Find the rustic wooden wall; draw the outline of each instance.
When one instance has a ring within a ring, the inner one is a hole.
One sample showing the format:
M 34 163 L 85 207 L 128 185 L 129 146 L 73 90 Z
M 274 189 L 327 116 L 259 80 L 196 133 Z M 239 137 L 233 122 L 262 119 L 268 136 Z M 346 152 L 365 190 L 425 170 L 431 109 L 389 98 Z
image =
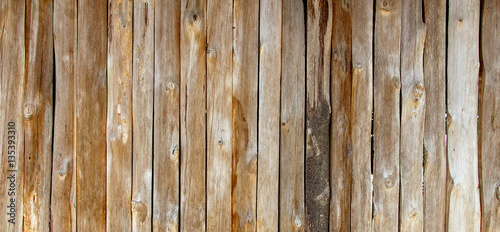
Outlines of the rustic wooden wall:
M 377 231 L 449 231 L 500 232 L 500 2 L 496 0 L 84 0 L 1 0 L 0 5 L 0 231 Z

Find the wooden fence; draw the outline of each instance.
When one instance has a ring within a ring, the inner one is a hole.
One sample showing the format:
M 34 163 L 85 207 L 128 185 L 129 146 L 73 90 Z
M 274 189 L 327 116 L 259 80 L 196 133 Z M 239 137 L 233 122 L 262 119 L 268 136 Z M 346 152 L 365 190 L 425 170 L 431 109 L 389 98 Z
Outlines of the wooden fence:
M 500 0 L 146 0 L 0 0 L 0 168 L 0 231 L 362 231 L 445 231 L 500 232 Z

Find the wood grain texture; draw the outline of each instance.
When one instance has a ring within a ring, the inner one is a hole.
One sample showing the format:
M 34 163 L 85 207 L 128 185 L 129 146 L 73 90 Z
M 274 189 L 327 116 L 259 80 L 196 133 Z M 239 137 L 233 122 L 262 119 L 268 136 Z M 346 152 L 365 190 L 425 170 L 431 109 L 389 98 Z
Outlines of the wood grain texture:
M 180 159 L 179 155 L 180 143 L 180 107 L 180 53 L 180 3 L 175 0 L 157 0 L 155 3 L 155 41 L 155 57 L 154 100 L 154 138 L 153 205 L 153 231 L 178 231 L 179 223 L 179 171 Z
M 483 66 L 481 86 L 479 113 L 480 117 L 479 144 L 481 171 L 481 204 L 482 221 L 481 225 L 482 231 L 491 232 L 498 230 L 500 227 L 500 170 L 497 168 L 500 167 L 500 129 L 500 59 L 497 52 L 500 51 L 500 24 L 500 5 L 499 1 L 485 0 L 482 5 L 481 40 L 481 44 L 482 64 Z
M 262 231 L 277 232 L 279 228 L 279 177 L 280 143 L 280 90 L 282 55 L 281 57 L 282 21 L 282 0 L 260 0 L 259 27 L 259 90 L 258 103 L 259 107 L 258 126 L 258 156 L 257 221 L 257 231 Z
M 333 24 L 332 49 L 331 86 L 331 100 L 332 106 L 331 129 L 331 141 L 330 157 L 331 187 L 332 195 L 330 203 L 330 231 L 350 231 L 350 211 L 352 159 L 351 140 L 350 132 L 351 128 L 351 81 L 352 77 L 351 30 L 351 3 L 344 1 L 333 1 Z
M 425 96 L 423 68 L 423 52 L 426 35 L 426 26 L 423 21 L 422 8 L 422 1 L 407 0 L 403 0 L 402 12 L 401 53 L 401 121 L 400 166 L 400 184 L 399 231 L 423 231 L 423 193 L 422 189 L 423 169 L 423 145 L 425 110 Z
M 259 5 L 258 1 L 234 0 L 233 17 L 234 26 L 233 30 L 232 81 L 233 88 L 232 93 L 233 97 L 232 108 L 232 126 L 233 130 L 232 138 L 233 142 L 232 161 L 232 231 L 256 231 L 257 169 L 257 130 L 258 76 L 258 49 L 259 39 L 258 35 L 259 11 Z
M 23 99 L 24 135 L 24 171 L 23 218 L 23 231 L 49 231 L 50 213 L 51 171 L 52 159 L 53 111 L 53 36 L 52 32 L 53 4 L 52 0 L 28 0 L 26 4 L 26 63 L 25 90 Z
M 332 40 L 332 30 L 333 6 L 332 1 L 322 0 L 316 0 L 312 1 L 307 1 L 307 58 L 308 64 L 306 74 L 307 74 L 306 115 L 307 120 L 306 125 L 306 142 L 305 199 L 307 219 L 307 227 L 309 231 L 327 231 L 329 222 L 330 178 L 329 162 L 330 150 L 330 117 L 331 113 L 330 98 L 330 63 Z
M 1 60 L 0 93 L 1 98 L 0 105 L 0 132 L 1 136 L 0 145 L 1 170 L 0 189 L 0 207 L 5 210 L 1 217 L 0 226 L 0 231 L 13 232 L 22 231 L 23 227 L 23 201 L 24 153 L 23 103 L 23 97 L 25 90 L 26 76 L 25 55 L 25 1 L 2 1 L 1 6 L 2 16 L 0 22 L 2 31 L 0 39 L 0 56 Z M 7 209 L 10 214 L 12 209 L 15 209 L 15 215 L 7 214 Z M 13 174 L 16 178 L 11 178 Z M 14 138 L 8 136 L 15 136 Z
M 206 0 L 199 0 L 193 1 L 181 0 L 181 55 L 181 141 L 181 199 L 180 230 L 189 232 L 192 231 L 199 231 L 201 232 L 206 230 L 206 178 L 206 70 Z
M 371 178 L 371 144 L 373 101 L 373 16 L 373 6 L 374 2 L 370 0 L 352 1 L 352 15 L 351 19 L 352 23 L 352 64 L 351 111 L 351 142 L 352 156 L 351 197 L 350 202 L 351 208 L 350 217 L 351 231 L 371 231 L 372 227 L 372 190 L 373 188 Z
M 478 113 L 478 83 L 479 61 L 479 1 L 462 0 L 449 2 L 448 35 L 447 92 L 447 139 L 448 167 L 447 205 L 448 203 L 447 231 L 468 231 L 472 232 L 480 230 L 480 209 L 478 169 L 477 117 Z
M 76 87 L 76 133 L 77 169 L 77 229 L 81 231 L 106 231 L 106 225 L 106 99 L 106 88 L 107 78 L 106 74 L 107 54 L 107 5 L 105 1 L 78 0 L 78 34 L 77 65 L 76 72 L 77 76 Z
M 155 23 L 154 18 L 154 0 L 134 0 L 133 25 L 133 61 L 132 106 L 133 126 L 132 130 L 133 138 L 132 200 L 131 206 L 132 214 L 132 231 L 152 231 L 152 214 L 153 156 L 153 132 L 154 66 L 154 27 Z
M 305 114 L 305 36 L 306 29 L 305 26 L 305 5 L 303 1 L 297 0 L 283 1 L 282 60 L 281 103 L 280 173 L 280 231 L 305 231 L 307 226 L 305 211 L 304 166 L 305 146 L 304 148 Z
M 132 179 L 132 37 L 132 24 L 133 0 L 124 0 L 120 1 L 108 0 L 108 43 L 107 66 L 107 124 L 106 137 L 107 147 L 106 208 L 106 225 L 107 231 L 131 231 L 131 201 Z
M 401 16 L 402 0 L 397 0 L 393 1 L 377 0 L 375 21 L 374 68 L 374 151 L 373 174 L 373 185 L 374 190 L 373 203 L 373 231 L 380 232 L 398 231 L 399 180 L 400 118 L 400 91 L 401 87 L 400 74 L 400 50 Z

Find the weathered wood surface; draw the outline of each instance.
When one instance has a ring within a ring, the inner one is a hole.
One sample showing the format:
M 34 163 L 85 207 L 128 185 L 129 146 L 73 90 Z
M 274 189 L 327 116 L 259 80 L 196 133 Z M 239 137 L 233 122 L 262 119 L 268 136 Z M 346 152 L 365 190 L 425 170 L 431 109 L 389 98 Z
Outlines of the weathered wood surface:
M 479 96 L 481 100 L 479 108 L 480 125 L 479 144 L 481 171 L 481 198 L 482 220 L 481 225 L 482 231 L 491 232 L 498 230 L 500 227 L 500 145 L 500 87 L 500 59 L 498 53 L 500 50 L 500 13 L 500 3 L 497 1 L 487 0 L 483 2 L 482 10 L 481 35 L 481 42 L 482 66 L 483 64 L 481 87 L 482 91 Z
M 258 78 L 258 51 L 259 39 L 258 35 L 259 11 L 259 1 L 234 0 L 233 17 L 234 25 L 233 29 L 232 84 L 233 87 L 232 92 L 232 142 L 233 146 L 232 157 L 232 231 L 256 231 L 257 169 L 257 126 Z
M 259 80 L 258 111 L 258 171 L 257 178 L 257 231 L 276 232 L 279 230 L 279 174 L 280 168 L 279 164 L 280 158 L 280 106 L 282 58 L 281 50 L 282 46 L 281 42 L 282 38 L 282 0 L 260 0 L 259 27 Z
M 400 91 L 401 87 L 400 72 L 400 45 L 402 0 L 389 1 L 383 0 L 376 0 L 374 43 L 374 120 L 373 126 L 374 134 L 373 183 L 374 194 L 373 197 L 373 231 L 380 232 L 398 231 L 399 188 L 400 182 L 399 170 L 400 140 Z
M 305 150 L 304 143 L 305 139 L 304 135 L 305 127 L 305 77 L 306 73 L 305 66 L 305 30 L 305 2 L 298 0 L 292 0 L 288 1 L 283 1 L 282 54 L 281 107 L 280 169 L 280 213 L 279 225 L 280 231 L 305 231 L 307 226 L 305 211 L 304 166 L 304 160 Z
M 352 65 L 351 110 L 351 129 L 352 171 L 351 175 L 350 222 L 351 231 L 371 231 L 372 227 L 372 194 L 371 167 L 372 163 L 371 152 L 372 147 L 371 137 L 372 123 L 373 101 L 373 58 L 372 54 L 373 48 L 373 6 L 374 2 L 371 0 L 363 0 L 361 1 L 353 1 L 351 7 L 352 15 L 351 19 L 352 23 Z
M 305 163 L 306 167 L 305 174 L 305 199 L 307 219 L 308 224 L 306 226 L 309 231 L 327 231 L 329 223 L 330 177 L 329 167 L 330 141 L 330 115 L 331 111 L 330 100 L 330 66 L 333 10 L 333 5 L 332 1 L 315 0 L 313 1 L 307 1 L 307 30 L 306 34 L 307 46 L 307 58 L 308 64 L 306 73 L 307 77 L 306 110 L 306 156 Z
M 181 126 L 181 178 L 180 182 L 181 196 L 180 204 L 181 210 L 180 217 L 180 230 L 189 232 L 192 231 L 205 231 L 206 221 L 206 147 L 206 35 L 206 0 L 199 0 L 193 1 L 183 0 L 181 3 L 181 29 L 180 33 L 181 37 L 180 41 L 181 73 L 181 110 L 180 114 Z
M 481 218 L 480 209 L 478 170 L 477 118 L 478 114 L 478 84 L 479 62 L 479 10 L 479 1 L 462 0 L 449 2 L 448 36 L 447 83 L 447 153 L 448 157 L 447 200 L 448 209 L 447 226 L 447 231 L 479 231 Z
M 54 125 L 54 138 L 52 160 L 52 179 L 51 202 L 51 230 L 55 232 L 63 232 L 76 231 L 76 161 L 75 138 L 76 134 L 75 119 L 75 102 L 76 61 L 77 39 L 77 1 L 62 1 L 56 0 L 54 3 L 54 20 L 53 24 L 54 42 L 55 82 L 54 86 L 55 92 L 55 96 Z
M 155 51 L 154 106 L 154 132 L 153 139 L 154 143 L 153 198 L 153 231 L 177 231 L 179 223 L 179 197 L 180 133 L 180 80 L 181 76 L 180 57 L 180 2 L 173 0 L 157 0 L 155 3 L 154 34 L 155 32 Z
M 106 231 L 106 225 L 106 109 L 107 74 L 106 70 L 107 58 L 107 1 L 78 0 L 78 24 L 76 79 L 76 134 L 77 172 L 77 197 L 76 201 L 77 215 L 77 230 L 82 231 Z

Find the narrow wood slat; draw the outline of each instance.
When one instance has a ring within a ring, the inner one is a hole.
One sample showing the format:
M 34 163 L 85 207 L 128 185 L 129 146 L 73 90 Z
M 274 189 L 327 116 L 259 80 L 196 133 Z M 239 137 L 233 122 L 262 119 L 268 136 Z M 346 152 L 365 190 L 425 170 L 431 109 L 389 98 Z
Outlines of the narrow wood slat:
M 373 207 L 373 231 L 398 231 L 399 179 L 400 119 L 400 90 L 401 86 L 400 75 L 400 50 L 401 16 L 402 0 L 391 1 L 379 0 L 376 3 L 374 59 L 375 64 L 374 69 L 374 146 L 373 179 L 374 188 Z
M 132 22 L 133 0 L 124 0 L 120 1 L 108 0 L 108 43 L 107 66 L 107 121 L 106 140 L 107 144 L 106 209 L 106 225 L 107 231 L 131 231 L 131 212 L 132 168 Z
M 280 231 L 305 231 L 307 226 L 305 213 L 304 184 L 304 161 L 305 149 L 304 145 L 305 113 L 305 34 L 305 6 L 303 1 L 299 0 L 283 1 L 283 17 L 282 62 L 281 103 L 281 128 L 280 151 Z
M 424 76 L 425 102 L 424 151 L 423 155 L 424 173 L 424 231 L 445 231 L 446 193 L 446 153 L 445 146 L 446 124 L 444 118 L 446 110 L 446 18 L 446 1 L 424 0 L 424 11 L 427 30 L 424 51 Z
M 179 100 L 180 94 L 180 6 L 177 0 L 157 0 L 155 3 L 155 32 L 155 51 L 154 60 L 155 64 L 154 81 L 154 129 L 153 144 L 154 148 L 153 195 L 153 231 L 177 231 L 179 224 L 179 180 L 180 118 L 180 102 Z
M 233 19 L 234 24 L 233 35 L 233 52 L 232 63 L 233 67 L 232 82 L 233 88 L 232 93 L 233 97 L 232 110 L 232 124 L 233 130 L 232 138 L 233 142 L 232 161 L 232 231 L 256 231 L 257 169 L 257 134 L 258 68 L 258 49 L 259 39 L 258 35 L 259 11 L 259 1 L 234 0 Z
M 279 217 L 279 166 L 280 144 L 280 92 L 281 70 L 282 9 L 282 0 L 260 0 L 259 27 L 259 90 L 258 103 L 259 107 L 258 124 L 258 154 L 257 222 L 257 231 L 264 231 L 277 232 L 279 227 L 278 223 Z
M 2 30 L 0 41 L 1 65 L 0 88 L 0 132 L 1 136 L 0 147 L 1 168 L 0 191 L 0 207 L 4 210 L 1 217 L 0 226 L 0 231 L 13 232 L 22 231 L 23 227 L 23 195 L 24 143 L 23 112 L 23 96 L 25 89 L 26 76 L 25 65 L 25 1 L 1 1 L 2 14 L 0 27 Z M 12 186 L 11 180 L 14 181 L 15 186 Z M 13 179 L 11 175 L 16 175 Z M 11 212 L 15 214 L 6 214 Z M 8 137 L 15 135 L 15 137 Z
M 76 86 L 76 133 L 77 169 L 77 197 L 76 201 L 77 215 L 77 230 L 82 231 L 106 231 L 106 90 L 107 80 L 106 76 L 107 26 L 107 5 L 105 1 L 78 0 L 78 41 L 76 73 L 77 77 Z
M 492 232 L 500 229 L 500 169 L 500 158 L 499 154 L 500 146 L 500 133 L 498 130 L 500 126 L 500 59 L 498 53 L 500 50 L 500 19 L 500 4 L 498 1 L 486 0 L 483 4 L 482 8 L 481 49 L 483 67 L 480 98 L 482 97 L 481 103 L 479 108 L 480 124 L 479 136 L 481 164 L 481 175 L 482 221 L 481 226 L 483 231 L 488 232 Z
M 180 230 L 189 232 L 192 231 L 205 231 L 206 205 L 206 164 L 206 78 L 206 0 L 199 0 L 193 1 L 181 0 L 181 29 L 180 33 L 181 37 L 180 41 L 181 47 L 180 53 L 181 61 L 181 142 L 181 199 Z
M 372 195 L 371 166 L 371 138 L 373 102 L 373 53 L 373 1 L 369 0 L 353 1 L 352 4 L 352 68 L 351 107 L 351 137 L 352 161 L 350 213 L 350 217 L 351 231 L 371 231 L 372 225 L 371 221 L 372 217 Z
M 423 146 L 425 107 L 425 95 L 423 69 L 423 52 L 426 35 L 426 27 L 423 21 L 422 8 L 422 1 L 407 0 L 403 0 L 402 12 L 401 53 L 401 121 L 400 166 L 400 177 L 401 185 L 400 190 L 399 231 L 423 231 L 423 193 L 422 189 L 423 169 Z
M 132 199 L 132 231 L 152 231 L 151 219 L 152 215 L 153 171 L 153 121 L 154 59 L 154 8 L 155 0 L 134 0 L 133 27 L 133 85 L 132 90 L 133 142 Z

